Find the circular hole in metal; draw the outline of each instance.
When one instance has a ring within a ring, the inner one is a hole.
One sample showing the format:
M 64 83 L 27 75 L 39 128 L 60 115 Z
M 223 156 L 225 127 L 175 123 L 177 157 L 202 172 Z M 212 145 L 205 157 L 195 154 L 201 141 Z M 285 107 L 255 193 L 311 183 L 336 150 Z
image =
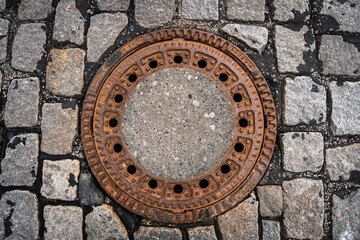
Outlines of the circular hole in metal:
M 222 73 L 219 75 L 219 79 L 223 82 L 224 82 L 228 80 L 228 75 L 224 73 Z
M 238 93 L 234 94 L 233 98 L 235 102 L 241 102 L 242 100 L 242 95 Z
M 149 63 L 150 68 L 156 68 L 158 66 L 158 62 L 154 60 Z
M 184 188 L 180 185 L 178 184 L 176 185 L 175 185 L 173 189 L 175 193 L 179 194 L 182 193 L 183 189 Z
M 180 64 L 183 60 L 184 59 L 180 56 L 175 56 L 174 58 L 174 62 L 178 64 Z
M 245 118 L 241 118 L 239 121 L 239 125 L 242 127 L 247 127 L 248 126 L 248 122 Z
M 242 152 L 244 149 L 244 145 L 242 143 L 238 143 L 234 145 L 236 146 L 234 148 L 236 152 Z
M 226 174 L 230 172 L 230 166 L 226 164 L 225 164 L 221 166 L 221 172 L 224 174 Z
M 199 183 L 199 186 L 202 188 L 207 188 L 209 184 L 209 183 L 206 179 L 202 179 Z
M 109 123 L 110 127 L 116 127 L 118 125 L 118 121 L 117 120 L 113 118 L 114 119 L 110 119 Z
M 123 96 L 121 94 L 117 94 L 114 99 L 116 103 L 121 103 L 123 100 Z
M 207 66 L 207 62 L 205 60 L 202 60 L 198 61 L 198 66 L 201 68 L 205 68 Z
M 148 183 L 149 187 L 153 189 L 157 188 L 158 184 L 158 183 L 155 179 L 151 179 Z
M 135 174 L 136 170 L 137 170 L 135 166 L 133 165 L 129 165 L 127 168 L 128 173 L 133 174 Z
M 131 74 L 130 76 L 129 74 L 128 80 L 131 82 L 135 82 L 137 79 L 137 75 L 135 74 Z
M 120 144 L 115 144 L 113 148 L 115 152 L 117 152 L 118 153 L 122 151 L 122 145 Z

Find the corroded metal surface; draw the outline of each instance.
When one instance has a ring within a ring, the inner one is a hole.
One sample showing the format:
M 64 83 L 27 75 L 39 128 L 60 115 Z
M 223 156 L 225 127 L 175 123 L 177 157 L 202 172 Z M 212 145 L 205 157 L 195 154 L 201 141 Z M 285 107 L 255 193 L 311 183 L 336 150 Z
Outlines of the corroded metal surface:
M 218 215 L 230 209 L 244 199 L 254 188 L 265 173 L 271 159 L 276 139 L 276 116 L 274 102 L 269 88 L 262 74 L 252 61 L 236 46 L 220 37 L 203 31 L 177 28 L 161 30 L 142 35 L 131 41 L 113 53 L 101 67 L 95 76 L 89 88 L 84 101 L 81 125 L 81 131 L 84 150 L 91 170 L 100 184 L 113 199 L 132 212 L 154 220 L 171 223 L 188 223 L 202 221 Z M 129 96 L 141 81 L 153 73 L 168 68 L 188 68 L 201 72 L 215 81 L 229 99 L 234 115 L 234 127 L 233 140 L 227 152 L 212 169 L 199 176 L 184 180 L 177 180 L 157 177 L 141 166 L 131 154 L 122 134 L 122 119 L 126 102 Z

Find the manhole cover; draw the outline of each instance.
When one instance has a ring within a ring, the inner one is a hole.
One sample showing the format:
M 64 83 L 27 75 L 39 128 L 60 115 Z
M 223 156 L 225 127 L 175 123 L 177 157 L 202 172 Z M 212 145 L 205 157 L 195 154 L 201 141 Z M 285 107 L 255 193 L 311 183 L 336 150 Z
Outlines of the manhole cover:
M 118 203 L 136 214 L 158 221 L 172 223 L 189 223 L 201 221 L 214 217 L 230 209 L 244 199 L 254 188 L 265 173 L 271 159 L 276 139 L 276 116 L 274 102 L 268 86 L 262 74 L 252 61 L 236 46 L 220 37 L 203 31 L 177 28 L 160 30 L 137 37 L 113 53 L 100 68 L 90 85 L 84 101 L 81 126 L 83 146 L 91 170 L 102 187 Z

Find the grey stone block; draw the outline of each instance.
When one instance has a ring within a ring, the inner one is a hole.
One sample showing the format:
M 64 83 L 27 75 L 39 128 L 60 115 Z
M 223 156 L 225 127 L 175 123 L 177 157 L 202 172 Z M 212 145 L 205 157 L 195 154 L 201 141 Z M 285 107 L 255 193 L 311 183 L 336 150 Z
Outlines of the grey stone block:
M 171 21 L 174 14 L 175 6 L 175 0 L 150 0 L 146 1 L 140 0 L 135 0 L 135 18 L 139 25 L 149 28 L 159 26 L 163 24 Z
M 188 19 L 199 20 L 218 20 L 219 16 L 218 4 L 218 0 L 200 0 L 196 1 L 190 0 L 183 0 L 182 3 L 182 7 L 181 14 L 182 18 Z

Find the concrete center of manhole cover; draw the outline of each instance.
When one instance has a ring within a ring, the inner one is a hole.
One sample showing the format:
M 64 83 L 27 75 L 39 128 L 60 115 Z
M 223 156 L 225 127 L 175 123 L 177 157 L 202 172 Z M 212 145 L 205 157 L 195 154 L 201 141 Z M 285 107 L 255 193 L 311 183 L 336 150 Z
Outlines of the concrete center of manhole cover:
M 125 107 L 123 123 L 123 132 L 126 143 L 133 155 L 142 166 L 157 176 L 173 179 L 185 179 L 197 176 L 211 169 L 221 158 L 229 148 L 232 140 L 234 127 L 234 118 L 229 100 L 213 80 L 197 71 L 177 68 L 157 72 L 142 81 L 131 95 Z

